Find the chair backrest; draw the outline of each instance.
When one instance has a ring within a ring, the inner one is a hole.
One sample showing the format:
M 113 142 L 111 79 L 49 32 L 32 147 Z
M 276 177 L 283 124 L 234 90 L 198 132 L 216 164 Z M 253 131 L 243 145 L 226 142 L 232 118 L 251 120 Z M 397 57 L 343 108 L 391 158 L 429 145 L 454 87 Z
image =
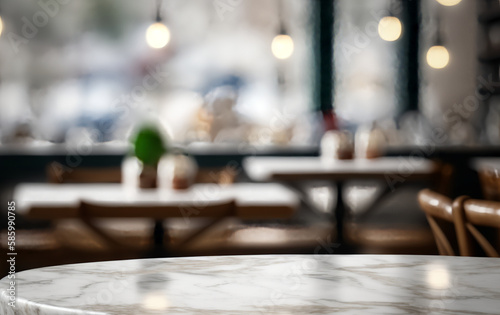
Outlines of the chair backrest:
M 439 162 L 435 162 L 436 166 L 436 169 L 434 183 L 434 188 L 437 192 L 446 196 L 451 193 L 451 187 L 454 173 L 454 169 L 452 165 L 445 163 Z
M 235 201 L 229 199 L 221 201 L 204 203 L 202 202 L 195 206 L 185 205 L 137 205 L 133 204 L 129 205 L 123 205 L 82 201 L 80 203 L 80 216 L 88 218 L 149 218 L 154 219 L 175 218 L 211 218 L 234 215 L 235 211 Z
M 450 198 L 428 189 L 425 189 L 419 192 L 418 199 L 421 208 L 425 213 L 429 224 L 431 228 L 440 254 L 450 256 L 455 255 L 454 247 L 452 243 L 455 239 L 453 224 L 453 218 L 452 201 Z
M 494 170 L 490 170 L 486 169 L 487 170 L 480 170 L 478 173 L 481 184 L 482 191 L 485 199 L 490 200 L 496 201 L 500 201 L 500 174 Z
M 57 162 L 51 162 L 46 168 L 46 174 L 47 178 L 50 183 L 118 183 L 122 182 L 122 171 L 120 167 L 112 167 L 106 168 L 102 167 L 98 168 L 89 168 L 83 167 L 69 168 Z M 224 168 L 199 169 L 195 181 L 197 183 L 205 183 L 230 184 L 234 183 L 237 172 L 232 168 L 226 167 Z
M 463 222 L 462 228 L 469 233 L 464 238 L 464 254 L 471 255 L 474 253 L 471 240 L 471 236 L 479 245 L 483 249 L 487 256 L 494 257 L 500 257 L 498 252 L 490 242 L 478 228 L 479 227 L 491 227 L 496 229 L 500 229 L 500 202 L 470 199 L 467 197 L 462 197 L 462 199 L 455 209 L 456 213 L 455 217 Z
M 83 201 L 80 202 L 80 218 L 92 231 L 98 235 L 110 246 L 117 248 L 124 247 L 124 244 L 115 239 L 99 226 L 95 221 L 100 219 L 111 218 L 115 219 L 132 218 L 148 218 L 157 220 L 161 220 L 167 218 L 181 217 L 185 219 L 196 218 L 210 218 L 215 221 L 236 215 L 236 209 L 234 200 L 223 200 L 225 201 L 212 202 L 195 206 L 171 205 L 172 206 L 154 205 L 150 206 L 146 205 L 124 205 L 100 203 L 95 203 Z M 188 242 L 193 239 L 205 229 L 203 229 L 198 232 L 190 236 L 183 242 Z

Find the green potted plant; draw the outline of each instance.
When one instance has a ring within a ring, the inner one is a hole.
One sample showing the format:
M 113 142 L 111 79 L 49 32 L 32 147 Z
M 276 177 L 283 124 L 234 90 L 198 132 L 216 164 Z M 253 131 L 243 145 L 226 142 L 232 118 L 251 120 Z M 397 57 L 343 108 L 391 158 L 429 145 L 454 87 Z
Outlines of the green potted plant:
M 142 170 L 139 179 L 139 188 L 156 188 L 157 184 L 157 169 L 159 160 L 167 151 L 167 147 L 160 132 L 157 127 L 150 125 L 141 127 L 133 140 L 134 152 L 135 157 L 142 163 Z

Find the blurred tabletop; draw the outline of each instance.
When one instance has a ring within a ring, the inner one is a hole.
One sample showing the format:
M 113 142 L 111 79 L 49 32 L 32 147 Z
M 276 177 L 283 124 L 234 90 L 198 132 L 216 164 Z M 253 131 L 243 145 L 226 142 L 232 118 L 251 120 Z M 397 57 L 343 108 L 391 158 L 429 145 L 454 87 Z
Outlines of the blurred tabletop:
M 183 217 L 182 207 L 198 209 L 201 216 L 210 217 L 210 213 L 204 211 L 205 206 L 227 201 L 234 200 L 236 204 L 236 216 L 241 218 L 250 219 L 290 218 L 301 203 L 295 193 L 289 189 L 278 184 L 271 184 L 238 183 L 230 185 L 206 184 L 196 184 L 186 190 L 156 189 L 140 189 L 128 188 L 121 184 L 34 184 L 20 184 L 15 188 L 13 200 L 16 202 L 17 212 L 31 218 L 44 219 L 54 219 L 78 217 L 79 213 L 80 202 L 84 201 L 104 206 L 123 207 L 133 206 L 138 208 L 137 217 L 153 217 L 158 218 Z
M 10 280 L 6 278 L 0 281 L 0 313 L 5 315 L 92 314 L 258 314 L 330 314 L 336 312 L 351 314 L 430 314 L 497 314 L 500 309 L 500 293 L 497 286 L 500 281 L 500 260 L 495 258 L 450 257 L 441 256 L 337 255 L 314 256 L 282 255 L 278 256 L 238 256 L 175 258 L 119 261 L 58 266 L 31 270 L 17 273 L 15 292 L 11 290 Z M 12 292 L 16 295 L 15 310 L 8 306 Z
M 374 159 L 330 160 L 325 160 L 319 157 L 252 157 L 246 158 L 243 162 L 244 168 L 250 178 L 257 181 L 280 180 L 344 180 L 361 178 L 366 179 L 372 178 L 379 179 L 386 179 L 387 176 L 398 176 L 402 179 L 406 179 L 427 178 L 436 171 L 436 164 L 429 159 L 410 157 L 401 157 L 382 157 Z

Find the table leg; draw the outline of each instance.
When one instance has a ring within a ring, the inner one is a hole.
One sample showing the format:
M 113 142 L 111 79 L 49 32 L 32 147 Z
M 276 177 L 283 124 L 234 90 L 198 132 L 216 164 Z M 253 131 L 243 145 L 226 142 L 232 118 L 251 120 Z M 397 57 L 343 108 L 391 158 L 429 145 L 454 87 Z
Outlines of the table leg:
M 338 181 L 336 182 L 337 192 L 337 200 L 335 208 L 335 216 L 337 231 L 338 236 L 337 237 L 338 241 L 342 246 L 344 242 L 343 234 L 344 230 L 345 207 L 345 205 L 343 199 L 343 190 L 344 182 L 342 181 Z
M 151 250 L 146 253 L 146 258 L 158 258 L 171 256 L 169 249 L 168 251 L 169 242 L 165 245 L 164 240 L 166 236 L 168 239 L 168 233 L 166 233 L 164 226 L 164 220 L 155 220 L 155 224 L 153 232 L 153 246 Z

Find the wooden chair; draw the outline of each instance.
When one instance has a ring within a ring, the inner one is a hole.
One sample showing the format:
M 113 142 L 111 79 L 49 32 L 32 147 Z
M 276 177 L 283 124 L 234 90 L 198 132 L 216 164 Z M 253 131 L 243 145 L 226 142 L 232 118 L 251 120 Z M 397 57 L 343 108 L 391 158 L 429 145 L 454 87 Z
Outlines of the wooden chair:
M 433 254 L 437 252 L 433 233 L 419 207 L 417 197 L 420 191 L 425 185 L 400 187 L 392 194 L 391 198 L 385 198 L 382 202 L 378 200 L 369 212 L 354 218 L 345 228 L 345 238 L 364 253 L 373 254 Z M 429 181 L 436 190 L 445 194 L 450 191 L 450 184 L 453 174 L 453 169 L 451 165 L 435 162 L 435 170 L 429 177 Z
M 104 167 L 94 168 L 79 167 L 75 168 L 69 168 L 57 162 L 53 162 L 46 166 L 46 175 L 49 183 L 121 183 L 121 167 L 112 167 L 108 168 Z M 235 169 L 228 167 L 224 167 L 222 168 L 205 168 L 199 169 L 195 181 L 197 183 L 206 183 L 229 184 L 234 183 L 237 173 Z
M 497 250 L 480 229 L 486 227 L 500 229 L 500 202 L 481 200 L 477 200 L 471 199 L 466 196 L 462 196 L 456 200 L 454 210 L 455 223 L 457 228 L 457 236 L 459 240 L 460 250 L 462 256 L 473 256 L 476 252 L 473 241 L 474 239 L 487 256 L 492 257 L 500 257 Z
M 117 223 L 117 220 L 130 218 L 135 219 L 141 218 L 151 221 L 150 228 L 143 231 L 143 239 L 155 240 L 156 244 L 163 245 L 164 242 L 170 243 L 171 241 L 168 231 L 164 231 L 165 225 L 163 224 L 164 218 L 177 218 L 204 219 L 201 225 L 197 224 L 185 235 L 180 239 L 175 239 L 173 243 L 176 247 L 184 246 L 193 241 L 218 224 L 222 221 L 235 215 L 235 204 L 233 200 L 225 200 L 227 201 L 214 202 L 195 209 L 179 206 L 118 206 L 92 203 L 86 201 L 82 201 L 80 207 L 80 213 L 82 222 L 103 241 L 108 249 L 126 250 L 127 248 L 134 249 L 140 249 L 142 244 L 134 244 L 133 239 L 127 240 L 127 235 L 123 233 L 123 229 L 115 229 L 106 222 L 102 222 L 102 220 L 109 219 L 113 219 L 112 223 Z M 153 220 L 157 220 L 154 226 L 155 236 L 153 238 Z M 157 237 L 161 237 L 161 239 L 154 239 Z M 137 214 L 141 214 L 139 218 Z
M 121 171 L 120 167 L 103 168 L 82 168 L 84 167 L 70 168 L 65 166 L 57 162 L 51 162 L 46 168 L 46 173 L 48 182 L 53 183 L 121 183 Z
M 56 223 L 56 230 L 58 238 L 70 248 L 87 252 L 104 251 L 105 243 L 111 243 L 110 234 L 114 240 L 119 239 L 121 243 L 128 244 L 135 248 L 146 247 L 150 246 L 151 242 L 150 232 L 152 228 L 151 220 L 140 218 L 125 218 L 117 219 L 112 216 L 106 218 L 100 217 L 98 229 L 89 225 L 90 222 L 86 222 L 71 220 L 65 220 Z M 62 184 L 67 183 L 121 183 L 121 170 L 119 167 L 103 168 L 88 168 L 84 167 L 70 168 L 63 165 L 57 162 L 52 162 L 47 166 L 46 171 L 48 181 L 52 183 Z M 212 168 L 210 169 L 200 169 L 197 175 L 196 183 L 208 183 L 229 184 L 233 183 L 237 173 L 231 168 Z M 90 204 L 83 203 L 84 209 L 90 209 L 97 208 Z M 117 209 L 121 216 L 128 209 Z M 100 209 L 104 213 L 108 213 L 114 209 Z M 182 231 L 181 235 L 189 234 L 190 231 Z M 103 244 L 103 238 L 107 239 Z
M 486 169 L 488 170 L 480 170 L 478 173 L 483 193 L 485 199 L 490 200 L 496 201 L 500 201 L 500 175 L 497 171 Z
M 453 203 L 451 199 L 443 195 L 428 189 L 424 189 L 418 193 L 418 201 L 421 209 L 425 214 L 430 227 L 434 236 L 435 241 L 439 251 L 440 255 L 452 256 L 456 254 L 456 241 L 452 246 L 452 242 L 455 240 L 454 235 L 455 233 L 453 225 Z

